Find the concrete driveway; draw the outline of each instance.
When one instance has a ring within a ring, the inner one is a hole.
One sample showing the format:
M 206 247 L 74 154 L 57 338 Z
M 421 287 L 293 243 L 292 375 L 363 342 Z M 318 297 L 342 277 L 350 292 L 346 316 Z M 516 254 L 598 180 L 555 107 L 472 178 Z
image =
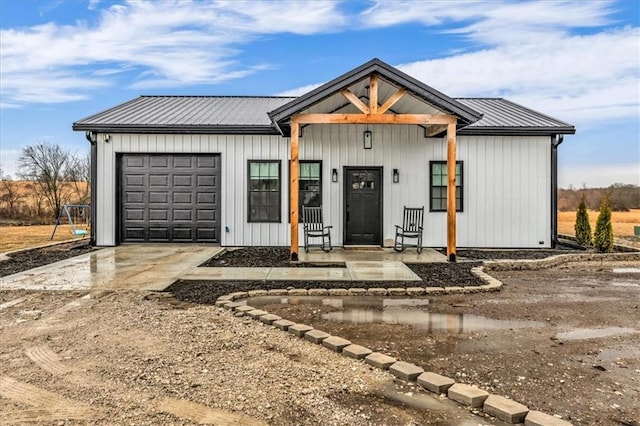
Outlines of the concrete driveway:
M 192 244 L 134 244 L 107 248 L 5 277 L 0 278 L 0 290 L 73 290 L 96 289 L 163 290 L 181 276 L 186 274 L 208 259 L 221 251 L 220 247 Z

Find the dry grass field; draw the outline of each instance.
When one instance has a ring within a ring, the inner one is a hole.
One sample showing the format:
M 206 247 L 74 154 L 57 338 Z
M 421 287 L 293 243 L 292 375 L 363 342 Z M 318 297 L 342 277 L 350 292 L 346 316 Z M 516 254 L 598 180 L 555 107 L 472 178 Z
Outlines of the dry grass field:
M 34 247 L 52 242 L 50 238 L 53 231 L 54 225 L 33 225 L 31 226 L 4 226 L 0 227 L 0 253 L 16 250 L 29 247 Z M 60 241 L 73 240 L 70 225 L 60 225 L 57 230 L 53 242 Z
M 632 209 L 627 212 L 612 212 L 613 231 L 615 237 L 634 236 L 634 225 L 640 225 L 640 209 Z M 573 211 L 558 212 L 558 227 L 559 233 L 573 235 L 575 234 L 574 227 L 577 212 Z M 595 229 L 595 226 L 598 214 L 598 211 L 592 210 L 588 210 L 592 233 Z
M 50 237 L 53 230 L 53 225 L 38 225 L 36 226 L 4 226 L 0 227 L 0 253 L 45 244 L 50 242 Z M 612 212 L 614 236 L 618 237 L 633 236 L 633 229 L 634 225 L 640 225 L 640 209 L 633 209 L 628 212 Z M 560 233 L 574 235 L 575 212 L 571 211 L 559 212 L 558 217 L 558 225 Z M 69 225 L 60 225 L 55 236 L 54 241 L 73 240 Z M 592 230 L 595 229 L 595 224 L 598 212 L 590 209 L 589 214 Z

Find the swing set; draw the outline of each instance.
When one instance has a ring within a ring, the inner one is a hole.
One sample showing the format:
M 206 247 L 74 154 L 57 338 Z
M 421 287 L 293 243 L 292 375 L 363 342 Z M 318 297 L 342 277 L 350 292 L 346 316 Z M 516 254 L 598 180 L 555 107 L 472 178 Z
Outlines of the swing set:
M 53 240 L 58 226 L 67 223 L 70 225 L 73 238 L 84 238 L 88 236 L 90 232 L 90 205 L 78 204 L 64 204 L 61 208 L 55 223 L 54 229 L 50 239 Z

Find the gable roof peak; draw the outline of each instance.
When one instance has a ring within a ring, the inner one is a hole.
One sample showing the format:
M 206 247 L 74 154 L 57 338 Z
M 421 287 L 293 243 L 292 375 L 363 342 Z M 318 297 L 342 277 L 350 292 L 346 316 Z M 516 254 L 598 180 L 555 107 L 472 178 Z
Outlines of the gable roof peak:
M 295 114 L 300 112 L 336 93 L 351 86 L 372 74 L 377 74 L 390 83 L 405 89 L 410 94 L 452 115 L 456 115 L 461 125 L 466 125 L 476 122 L 482 118 L 481 114 L 439 91 L 425 84 L 377 58 L 373 58 L 369 61 L 314 89 L 292 101 L 270 112 L 269 116 L 273 122 L 283 125 Z

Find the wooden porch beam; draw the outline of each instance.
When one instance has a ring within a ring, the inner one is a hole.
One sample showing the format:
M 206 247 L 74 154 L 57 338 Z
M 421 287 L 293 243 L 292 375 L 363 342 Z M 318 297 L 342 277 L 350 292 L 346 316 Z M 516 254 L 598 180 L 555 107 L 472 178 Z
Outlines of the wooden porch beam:
M 364 114 L 370 114 L 370 110 L 368 106 L 361 101 L 355 94 L 348 89 L 343 89 L 340 93 L 355 106 Z
M 379 87 L 377 74 L 373 74 L 370 76 L 369 97 L 369 109 L 371 112 L 371 114 L 378 114 L 378 91 Z
M 456 123 L 456 117 L 451 115 L 427 114 L 323 114 L 319 113 L 317 114 L 299 114 L 292 117 L 292 126 L 294 121 L 300 124 L 416 124 L 421 125 L 439 124 L 448 125 Z
M 447 257 L 450 262 L 456 262 L 456 172 L 456 122 L 447 125 Z
M 298 225 L 299 221 L 298 202 L 299 184 L 298 180 L 299 154 L 299 138 L 300 124 L 293 118 L 291 122 L 291 135 L 290 139 L 291 147 L 290 158 L 291 156 L 290 167 L 290 184 L 289 186 L 290 194 L 290 260 L 295 261 L 299 259 Z
M 432 137 L 447 130 L 448 126 L 449 125 L 431 125 L 426 129 L 425 133 L 425 137 Z
M 383 114 L 388 110 L 406 94 L 406 90 L 404 89 L 400 89 L 397 91 L 383 103 L 383 105 L 378 108 L 378 112 L 379 114 Z

